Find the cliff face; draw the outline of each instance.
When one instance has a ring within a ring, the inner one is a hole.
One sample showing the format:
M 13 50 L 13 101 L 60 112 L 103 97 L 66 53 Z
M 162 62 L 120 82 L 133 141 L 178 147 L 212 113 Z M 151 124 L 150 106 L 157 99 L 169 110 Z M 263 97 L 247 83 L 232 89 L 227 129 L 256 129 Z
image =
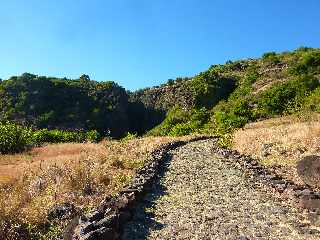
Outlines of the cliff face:
M 184 109 L 188 109 L 194 106 L 195 99 L 193 97 L 191 93 L 192 92 L 190 83 L 191 79 L 187 78 L 179 78 L 174 81 L 170 81 L 166 84 L 161 85 L 156 87 L 143 89 L 129 94 L 130 101 L 135 102 L 141 102 L 146 108 L 158 110 L 166 112 L 170 110 L 173 106 L 178 106 Z

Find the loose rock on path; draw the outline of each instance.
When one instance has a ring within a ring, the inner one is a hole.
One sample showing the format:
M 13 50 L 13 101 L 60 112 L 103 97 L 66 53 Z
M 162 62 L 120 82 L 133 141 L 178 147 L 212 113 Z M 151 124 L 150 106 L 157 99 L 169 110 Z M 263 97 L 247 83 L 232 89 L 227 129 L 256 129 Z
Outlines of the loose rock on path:
M 193 142 L 172 151 L 172 158 L 164 168 L 158 182 L 154 184 L 153 188 L 138 205 L 132 220 L 126 224 L 123 232 L 122 239 L 130 240 L 155 239 L 219 239 L 223 240 L 228 239 L 250 240 L 257 239 L 284 239 L 293 240 L 304 239 L 309 240 L 320 239 L 320 229 L 307 223 L 302 212 L 281 201 L 273 195 L 269 188 L 255 179 L 249 180 L 241 169 L 237 168 L 233 163 L 212 152 L 212 148 L 215 139 Z

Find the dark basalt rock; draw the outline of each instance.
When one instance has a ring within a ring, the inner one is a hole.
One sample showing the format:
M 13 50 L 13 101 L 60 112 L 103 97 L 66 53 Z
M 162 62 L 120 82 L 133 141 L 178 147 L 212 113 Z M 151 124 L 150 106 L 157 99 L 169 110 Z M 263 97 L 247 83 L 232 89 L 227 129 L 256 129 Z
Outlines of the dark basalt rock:
M 88 234 L 82 236 L 78 239 L 85 240 L 103 240 L 108 239 L 112 240 L 115 239 L 115 235 L 112 228 L 109 228 L 103 227 L 99 229 L 98 229 L 88 233 Z
M 95 211 L 87 215 L 87 220 L 91 222 L 97 221 L 99 219 L 103 218 L 104 214 L 100 211 Z
M 320 156 L 311 155 L 305 157 L 300 161 L 298 162 L 297 169 L 299 176 L 303 181 L 304 183 L 309 185 L 313 187 L 320 187 Z
M 61 219 L 68 218 L 75 214 L 76 210 L 74 205 L 70 203 L 65 203 L 63 204 L 54 206 L 48 213 L 48 217 L 47 217 L 49 221 L 51 221 L 57 219 Z

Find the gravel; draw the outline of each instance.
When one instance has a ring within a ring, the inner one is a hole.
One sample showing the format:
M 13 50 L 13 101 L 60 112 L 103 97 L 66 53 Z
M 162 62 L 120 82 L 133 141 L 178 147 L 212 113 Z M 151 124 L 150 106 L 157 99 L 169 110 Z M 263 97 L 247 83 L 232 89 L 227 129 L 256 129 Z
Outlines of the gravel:
M 171 151 L 172 158 L 163 168 L 157 182 L 153 185 L 152 189 L 137 206 L 133 218 L 126 225 L 123 230 L 122 239 L 130 240 L 143 239 L 249 239 L 305 239 L 309 240 L 320 239 L 320 229 L 310 223 L 303 212 L 287 204 L 276 197 L 268 187 L 257 179 L 247 177 L 245 171 L 231 161 L 213 152 L 214 139 L 193 142 Z

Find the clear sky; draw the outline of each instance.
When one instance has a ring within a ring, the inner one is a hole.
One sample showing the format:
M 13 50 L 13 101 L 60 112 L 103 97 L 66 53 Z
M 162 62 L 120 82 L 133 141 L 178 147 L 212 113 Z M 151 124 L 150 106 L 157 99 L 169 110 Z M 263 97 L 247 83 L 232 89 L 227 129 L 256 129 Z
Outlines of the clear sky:
M 262 56 L 263 52 L 292 50 L 301 46 L 320 47 L 320 0 L 156 0 L 12 0 L 0 0 L 0 78 L 5 79 L 13 75 L 19 75 L 25 72 L 59 77 L 76 78 L 83 73 L 98 81 L 113 80 L 128 89 L 132 90 L 164 83 L 167 79 L 182 76 L 192 76 L 214 64 L 221 64 L 228 60 Z

